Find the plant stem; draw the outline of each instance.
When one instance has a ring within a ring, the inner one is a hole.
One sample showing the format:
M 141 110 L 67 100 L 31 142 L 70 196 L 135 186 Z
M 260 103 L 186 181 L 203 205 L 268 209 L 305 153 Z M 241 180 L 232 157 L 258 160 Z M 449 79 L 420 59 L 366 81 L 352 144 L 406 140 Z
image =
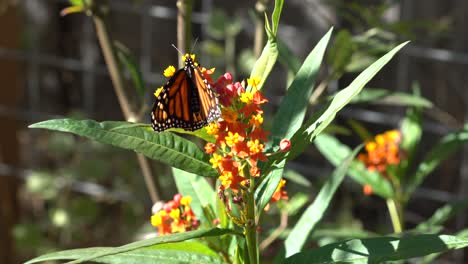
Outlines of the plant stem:
M 190 46 L 191 40 L 191 20 L 192 12 L 193 0 L 178 0 L 176 5 L 178 9 L 177 20 L 177 43 L 178 49 L 185 53 L 191 52 L 187 50 Z M 179 67 L 183 67 L 184 63 L 179 56 Z
M 401 220 L 397 206 L 394 199 L 387 199 L 387 205 L 391 219 L 393 227 L 395 233 L 401 233 L 402 231 L 402 227 Z
M 246 192 L 247 204 L 246 202 L 247 208 L 246 221 L 245 225 L 244 230 L 248 252 L 249 256 L 250 264 L 259 264 L 259 254 L 257 236 L 257 228 L 255 212 L 254 188 L 255 186 L 253 177 L 250 177 L 250 186 L 248 192 Z
M 260 57 L 261 52 L 263 47 L 264 37 L 264 14 L 268 0 L 258 0 L 255 6 L 256 13 L 257 17 L 256 25 L 255 26 L 254 47 L 254 55 L 256 58 Z
M 279 237 L 284 231 L 287 227 L 288 223 L 288 214 L 285 210 L 284 212 L 281 212 L 281 215 L 280 224 L 271 235 L 261 242 L 259 248 L 260 250 L 264 250 L 265 249 Z
M 116 54 L 110 35 L 108 28 L 101 13 L 92 15 L 95 26 L 97 35 L 101 49 L 103 53 L 106 64 L 109 71 L 110 77 L 123 114 L 125 119 L 130 122 L 138 121 L 136 115 L 131 110 L 130 104 L 127 97 L 125 96 L 124 87 L 123 74 L 117 62 Z M 153 204 L 160 200 L 152 175 L 149 162 L 142 154 L 137 154 L 137 159 L 143 175 L 146 186 Z M 99 9 L 97 9 L 98 13 Z

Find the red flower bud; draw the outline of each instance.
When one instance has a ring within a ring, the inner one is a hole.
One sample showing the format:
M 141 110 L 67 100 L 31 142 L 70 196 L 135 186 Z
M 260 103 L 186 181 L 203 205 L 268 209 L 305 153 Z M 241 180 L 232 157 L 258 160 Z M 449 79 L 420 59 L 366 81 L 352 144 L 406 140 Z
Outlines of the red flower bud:
M 363 187 L 363 191 L 364 195 L 369 196 L 373 194 L 373 190 L 371 186 L 367 184 L 366 183 Z
M 175 194 L 173 199 L 178 206 L 180 204 L 180 200 L 181 200 L 183 196 L 180 194 Z
M 282 139 L 280 142 L 279 147 L 280 145 L 280 149 L 282 152 L 286 152 L 290 150 L 291 146 L 291 141 L 288 139 Z

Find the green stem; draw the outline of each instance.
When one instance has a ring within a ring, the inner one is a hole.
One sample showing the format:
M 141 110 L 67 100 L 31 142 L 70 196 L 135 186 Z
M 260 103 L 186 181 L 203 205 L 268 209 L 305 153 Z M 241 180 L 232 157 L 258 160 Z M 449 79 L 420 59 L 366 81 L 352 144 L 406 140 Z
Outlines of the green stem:
M 255 186 L 253 177 L 250 177 L 250 186 L 246 196 L 247 201 L 246 202 L 247 207 L 246 222 L 244 228 L 245 237 L 249 256 L 250 264 L 259 264 L 259 256 L 257 236 L 257 229 L 255 213 L 254 189 Z
M 399 213 L 399 211 L 394 199 L 387 199 L 387 205 L 391 219 L 393 227 L 395 233 L 400 233 L 402 232 L 402 228 L 401 219 Z

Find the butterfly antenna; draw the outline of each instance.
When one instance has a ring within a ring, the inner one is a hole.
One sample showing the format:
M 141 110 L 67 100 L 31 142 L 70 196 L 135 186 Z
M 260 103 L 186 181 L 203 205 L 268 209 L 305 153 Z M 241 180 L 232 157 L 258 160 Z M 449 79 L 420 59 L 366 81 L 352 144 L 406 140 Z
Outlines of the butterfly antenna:
M 190 52 L 191 54 L 194 50 L 198 40 L 198 36 L 194 41 L 193 46 L 192 44 L 191 52 Z
M 178 51 L 181 56 L 185 55 L 173 44 L 171 44 L 172 46 L 173 47 Z

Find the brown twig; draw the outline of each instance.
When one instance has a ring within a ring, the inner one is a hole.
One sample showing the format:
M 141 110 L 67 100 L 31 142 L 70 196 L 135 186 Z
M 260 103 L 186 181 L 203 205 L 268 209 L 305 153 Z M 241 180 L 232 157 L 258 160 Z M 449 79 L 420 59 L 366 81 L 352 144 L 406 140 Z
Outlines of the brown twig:
M 191 39 L 191 20 L 193 0 L 178 0 L 176 5 L 178 9 L 177 20 L 177 43 L 178 49 L 185 53 L 189 52 L 188 49 L 190 47 Z M 179 67 L 183 67 L 184 62 L 179 58 Z M 181 54 L 178 55 L 181 56 Z
M 257 19 L 255 27 L 254 46 L 254 54 L 256 58 L 260 57 L 263 48 L 264 38 L 265 33 L 264 30 L 264 13 L 266 10 L 266 6 L 268 2 L 268 0 L 258 0 L 256 3 L 255 7 Z
M 276 228 L 274 232 L 271 233 L 266 239 L 261 242 L 259 247 L 260 249 L 260 251 L 263 251 L 265 249 L 279 237 L 284 231 L 287 227 L 288 223 L 288 216 L 287 212 L 281 212 L 280 225 Z
M 104 59 L 108 68 L 112 83 L 123 114 L 126 120 L 132 122 L 137 121 L 137 117 L 131 110 L 130 104 L 127 97 L 125 96 L 124 87 L 123 74 L 118 64 L 114 47 L 112 44 L 112 40 L 109 32 L 103 17 L 103 14 L 99 12 L 102 6 L 96 6 L 96 12 L 93 12 L 92 16 L 95 26 L 97 35 L 104 57 Z M 143 155 L 137 153 L 137 158 L 152 202 L 155 203 L 160 199 L 153 180 L 149 162 Z
M 321 82 L 313 92 L 309 100 L 309 103 L 313 105 L 316 104 L 319 98 L 326 89 L 327 85 L 328 87 L 329 80 L 327 79 Z

